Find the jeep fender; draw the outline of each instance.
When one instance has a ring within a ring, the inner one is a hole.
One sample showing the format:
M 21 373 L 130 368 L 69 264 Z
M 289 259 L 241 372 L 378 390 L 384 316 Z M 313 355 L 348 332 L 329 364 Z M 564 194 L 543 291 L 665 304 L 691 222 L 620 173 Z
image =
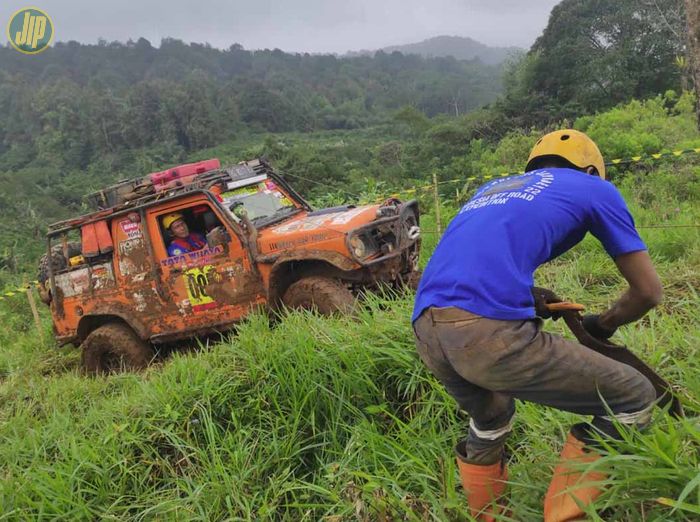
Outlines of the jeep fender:
M 271 269 L 268 287 L 268 301 L 272 307 L 276 306 L 287 287 L 296 280 L 305 276 L 305 272 L 314 268 L 326 271 L 338 276 L 362 268 L 356 262 L 337 252 L 325 250 L 305 250 L 285 252 L 276 259 Z M 302 269 L 297 271 L 297 267 Z
M 132 328 L 139 338 L 143 340 L 148 340 L 149 336 L 148 330 L 145 325 L 129 311 L 116 310 L 110 306 L 109 310 L 100 311 L 96 310 L 80 319 L 77 329 L 77 342 L 80 343 L 96 328 L 104 324 L 112 322 L 121 322 Z

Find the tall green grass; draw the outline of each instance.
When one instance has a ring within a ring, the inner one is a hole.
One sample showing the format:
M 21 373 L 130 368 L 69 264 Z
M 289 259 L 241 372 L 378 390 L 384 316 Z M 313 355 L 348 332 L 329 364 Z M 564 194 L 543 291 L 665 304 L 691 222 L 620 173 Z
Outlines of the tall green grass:
M 413 520 L 469 520 L 452 453 L 453 444 L 466 434 L 467 419 L 415 356 L 410 321 L 412 296 L 369 296 L 358 318 L 325 318 L 295 312 L 272 324 L 264 315 L 254 315 L 224 342 L 170 357 L 143 373 L 89 379 L 80 372 L 78 350 L 52 347 L 47 313 L 43 312 L 43 342 L 36 333 L 29 310 L 21 298 L 0 308 L 0 417 L 0 520 Z M 653 426 L 643 434 L 630 433 L 621 444 L 610 445 L 598 466 L 608 471 L 607 490 L 590 514 L 592 520 L 686 521 L 700 518 L 699 423 L 700 371 L 700 232 L 697 228 L 642 229 L 667 291 L 664 303 L 640 322 L 621 329 L 617 339 L 631 346 L 675 385 L 690 413 L 686 420 L 674 420 L 658 410 Z M 580 417 L 522 402 L 510 442 L 510 516 L 502 520 L 540 521 L 542 498 L 565 433 Z M 589 240 L 537 273 L 538 283 L 602 311 L 625 286 L 596 242 Z M 692 195 L 693 176 L 688 176 L 688 190 L 667 189 L 679 175 L 660 169 L 654 179 L 629 179 L 621 184 L 640 225 L 662 222 L 677 225 L 698 222 L 700 207 Z M 425 259 L 438 237 L 425 235 Z M 422 225 L 428 232 L 435 221 L 428 215 Z M 565 334 L 561 322 L 546 327 Z
M 53 347 L 49 315 L 42 309 L 42 336 L 37 334 L 27 302 L 21 295 L 0 304 L 0 520 L 324 520 L 328 522 L 363 520 L 469 520 L 452 452 L 453 445 L 466 433 L 468 420 L 416 357 L 410 323 L 412 295 L 370 296 L 357 318 L 323 318 L 295 312 L 271 324 L 267 317 L 255 314 L 225 341 L 171 356 L 143 373 L 87 378 L 80 370 L 78 349 Z M 642 320 L 619 330 L 616 339 L 630 346 L 674 384 L 690 415 L 684 420 L 673 420 L 660 410 L 648 432 L 628 434 L 622 442 L 609 446 L 597 466 L 609 472 L 606 492 L 589 513 L 592 520 L 645 521 L 700 521 L 700 352 L 700 195 L 700 168 L 695 157 L 637 165 L 632 172 L 610 172 L 626 196 L 667 291 L 664 303 Z M 510 514 L 502 520 L 541 521 L 542 499 L 566 431 L 580 417 L 522 402 L 510 441 Z M 700 144 L 688 97 L 669 115 L 661 98 L 580 120 L 576 125 L 596 136 L 608 153 L 623 156 Z M 537 283 L 600 312 L 626 287 L 597 242 L 589 238 L 570 252 L 537 271 Z M 445 168 L 443 179 L 469 172 L 495 173 L 518 165 L 535 135 L 513 134 L 492 151 L 472 145 L 471 152 Z M 422 264 L 426 263 L 438 240 L 429 194 L 424 200 Z M 442 228 L 460 205 L 453 193 L 442 193 Z M 546 328 L 569 336 L 561 321 L 547 324 Z

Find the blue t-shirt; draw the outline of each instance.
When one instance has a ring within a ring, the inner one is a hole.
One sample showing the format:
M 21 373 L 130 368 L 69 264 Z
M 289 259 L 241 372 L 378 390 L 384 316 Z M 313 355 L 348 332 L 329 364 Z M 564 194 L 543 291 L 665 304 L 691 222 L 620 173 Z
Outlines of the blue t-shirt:
M 588 231 L 597 238 L 611 257 L 647 249 L 635 228 L 633 219 L 621 195 L 612 184 L 598 177 L 571 169 L 542 169 L 494 181 L 480 187 L 473 198 L 467 202 L 449 225 L 424 271 L 417 291 L 412 321 L 416 320 L 425 308 L 454 306 L 487 318 L 503 320 L 521 320 L 535 317 L 534 302 L 531 292 L 535 270 L 542 264 L 559 256 L 581 241 Z

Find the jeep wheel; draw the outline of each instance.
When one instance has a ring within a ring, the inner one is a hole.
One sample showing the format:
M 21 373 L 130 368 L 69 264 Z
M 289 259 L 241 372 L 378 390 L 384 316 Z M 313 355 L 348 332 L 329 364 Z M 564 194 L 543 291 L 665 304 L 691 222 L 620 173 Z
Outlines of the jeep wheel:
M 117 323 L 110 323 L 99 327 L 90 333 L 82 344 L 82 360 L 84 368 L 91 374 L 115 373 L 125 370 L 141 370 L 147 367 L 154 357 L 154 351 L 148 343 L 140 339 L 132 329 L 125 324 Z
M 355 298 L 348 288 L 338 280 L 326 277 L 312 276 L 298 280 L 287 289 L 283 297 L 283 302 L 287 307 L 296 309 L 315 310 L 322 315 L 327 316 L 337 313 L 346 314 L 353 314 Z
M 404 280 L 404 286 L 413 291 L 417 291 L 422 275 L 422 270 L 414 270 L 407 275 Z

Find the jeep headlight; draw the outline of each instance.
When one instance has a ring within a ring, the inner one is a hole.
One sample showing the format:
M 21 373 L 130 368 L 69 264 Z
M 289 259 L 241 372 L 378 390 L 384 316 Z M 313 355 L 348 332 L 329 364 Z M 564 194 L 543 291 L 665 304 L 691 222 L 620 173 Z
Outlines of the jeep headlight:
M 376 252 L 376 248 L 372 244 L 369 239 L 361 235 L 355 235 L 350 239 L 349 244 L 353 254 L 356 258 L 361 259 L 365 258 L 370 256 Z

